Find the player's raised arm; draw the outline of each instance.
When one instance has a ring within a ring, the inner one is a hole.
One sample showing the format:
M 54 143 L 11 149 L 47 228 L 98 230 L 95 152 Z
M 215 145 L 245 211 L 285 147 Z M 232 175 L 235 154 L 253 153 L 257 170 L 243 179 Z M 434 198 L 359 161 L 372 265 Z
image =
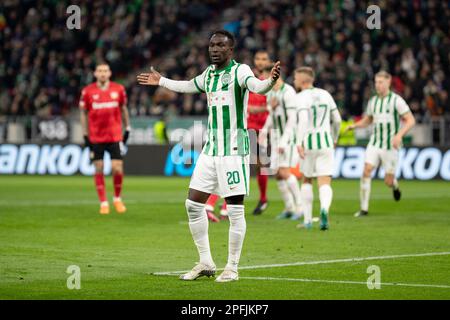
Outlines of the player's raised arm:
M 144 85 L 155 86 L 159 85 L 173 91 L 181 93 L 196 93 L 203 92 L 199 86 L 196 82 L 196 78 L 192 79 L 188 81 L 182 81 L 172 80 L 164 77 L 151 66 L 150 72 L 146 73 L 142 73 L 137 76 L 137 80 L 139 84 Z
M 277 61 L 271 71 L 270 77 L 264 80 L 260 80 L 256 78 L 248 65 L 244 65 L 238 69 L 238 74 L 239 84 L 247 89 L 252 92 L 259 94 L 264 94 L 271 90 L 277 80 L 280 76 L 280 61 Z

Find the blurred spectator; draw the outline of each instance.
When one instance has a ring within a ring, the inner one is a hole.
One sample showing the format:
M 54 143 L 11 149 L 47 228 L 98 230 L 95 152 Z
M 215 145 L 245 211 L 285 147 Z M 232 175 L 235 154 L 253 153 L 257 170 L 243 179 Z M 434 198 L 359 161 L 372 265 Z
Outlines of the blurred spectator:
M 282 69 L 288 82 L 292 82 L 292 71 L 299 65 L 310 65 L 317 70 L 317 86 L 324 87 L 333 94 L 339 107 L 344 108 L 349 116 L 361 114 L 369 97 L 373 92 L 373 75 L 382 68 L 393 73 L 393 89 L 404 95 L 417 115 L 433 117 L 449 114 L 450 68 L 450 7 L 447 1 L 432 0 L 424 1 L 402 1 L 388 0 L 379 2 L 382 12 L 381 30 L 368 30 L 366 25 L 368 1 L 334 1 L 326 0 L 304 1 L 281 0 L 213 1 L 188 0 L 154 1 L 131 0 L 79 1 L 82 11 L 82 29 L 69 31 L 65 26 L 67 1 L 57 1 L 52 7 L 45 0 L 29 1 L 7 0 L 0 5 L 0 38 L 2 45 L 0 56 L 0 113 L 11 115 L 35 113 L 42 115 L 66 114 L 76 107 L 80 87 L 92 81 L 91 69 L 97 60 L 106 57 L 111 63 L 115 80 L 123 83 L 128 90 L 131 115 L 151 115 L 160 116 L 169 108 L 169 112 L 181 115 L 199 115 L 208 113 L 204 95 L 187 96 L 169 93 L 157 88 L 148 89 L 136 86 L 135 75 L 141 69 L 150 67 L 150 63 L 165 75 L 177 79 L 189 79 L 202 72 L 209 62 L 207 52 L 208 37 L 213 29 L 224 28 L 234 33 L 237 39 L 235 53 L 237 61 L 252 64 L 253 52 L 263 47 L 274 57 L 282 61 Z

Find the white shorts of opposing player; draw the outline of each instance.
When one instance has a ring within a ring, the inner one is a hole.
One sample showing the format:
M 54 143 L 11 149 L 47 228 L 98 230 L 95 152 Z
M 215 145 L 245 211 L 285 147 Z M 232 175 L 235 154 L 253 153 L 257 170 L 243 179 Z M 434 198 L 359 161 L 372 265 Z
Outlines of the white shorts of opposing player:
M 240 155 L 226 156 L 210 156 L 202 153 L 199 157 L 191 179 L 189 188 L 211 194 L 217 194 L 224 198 L 239 195 L 248 195 L 249 189 L 249 157 Z M 200 263 L 190 272 L 180 277 L 184 280 L 194 280 L 200 276 L 205 275 L 212 275 L 215 271 L 215 265 L 211 256 L 208 233 L 208 221 L 204 204 L 194 202 L 190 200 L 186 200 L 186 208 L 189 219 L 189 225 L 192 236 L 200 257 Z M 236 205 L 228 204 L 227 207 L 230 224 L 229 235 L 228 262 L 224 269 L 223 274 L 218 277 L 216 281 L 223 282 L 238 280 L 238 265 L 245 236 L 246 230 L 246 224 L 244 212 L 244 205 Z

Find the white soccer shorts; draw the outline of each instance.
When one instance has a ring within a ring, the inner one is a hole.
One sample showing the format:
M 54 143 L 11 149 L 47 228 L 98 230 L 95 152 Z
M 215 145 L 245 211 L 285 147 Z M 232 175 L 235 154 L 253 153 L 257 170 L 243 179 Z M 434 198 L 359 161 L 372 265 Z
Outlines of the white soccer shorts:
M 298 153 L 297 148 L 296 146 L 292 144 L 293 145 L 288 145 L 285 149 L 284 153 L 280 154 L 277 148 L 272 149 L 271 151 L 271 155 L 270 166 L 271 170 L 277 170 L 280 168 L 289 168 L 296 167 L 299 161 L 299 157 Z
M 365 163 L 369 163 L 371 165 L 376 168 L 380 165 L 380 161 L 384 169 L 386 174 L 395 174 L 398 162 L 399 155 L 399 151 L 393 148 L 389 150 L 376 147 L 371 145 L 367 147 L 365 154 Z
M 300 169 L 304 176 L 308 178 L 326 176 L 332 176 L 334 169 L 334 148 L 325 148 L 323 149 L 313 150 L 309 150 L 305 149 L 305 157 L 306 158 L 302 159 Z
M 250 175 L 249 160 L 249 156 L 234 155 L 230 156 L 211 156 L 201 153 L 198 159 L 191 178 L 189 188 L 212 194 L 217 194 L 223 198 L 238 195 L 249 195 L 249 181 Z

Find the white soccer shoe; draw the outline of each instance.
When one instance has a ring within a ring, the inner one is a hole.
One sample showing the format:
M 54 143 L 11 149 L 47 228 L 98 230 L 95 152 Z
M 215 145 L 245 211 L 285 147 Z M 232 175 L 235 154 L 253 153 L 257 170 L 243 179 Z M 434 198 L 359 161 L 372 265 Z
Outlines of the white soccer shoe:
M 197 263 L 192 270 L 187 273 L 180 275 L 180 279 L 182 280 L 189 281 L 195 280 L 201 276 L 205 276 L 209 277 L 214 276 L 216 271 L 216 267 L 203 264 L 204 263 Z
M 217 277 L 215 281 L 218 282 L 228 282 L 235 281 L 239 280 L 238 273 L 238 272 L 232 270 L 226 269 Z

